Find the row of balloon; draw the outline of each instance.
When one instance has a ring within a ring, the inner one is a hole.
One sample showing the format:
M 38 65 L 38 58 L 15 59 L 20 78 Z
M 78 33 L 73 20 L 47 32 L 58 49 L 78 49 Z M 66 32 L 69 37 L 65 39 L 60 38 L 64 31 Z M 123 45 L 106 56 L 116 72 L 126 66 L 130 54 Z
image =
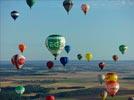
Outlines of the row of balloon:
M 106 100 L 108 94 L 113 97 L 114 96 L 115 96 L 118 91 L 120 86 L 119 87 L 118 76 L 117 74 L 113 72 L 110 72 L 105 75 L 101 74 L 98 75 L 98 80 L 101 85 L 102 85 L 103 82 L 105 82 L 105 84 L 106 92 L 105 90 L 103 91 L 102 92 L 100 95 L 102 98 L 102 100 Z M 128 47 L 125 45 L 120 45 L 119 47 L 119 51 L 123 54 L 127 51 Z M 101 62 L 98 64 L 100 69 L 103 70 L 103 68 L 107 65 L 103 62 Z M 119 58 L 118 55 L 113 55 L 112 57 L 115 62 L 117 62 Z
M 55 34 L 49 35 L 46 39 L 45 44 L 47 48 L 55 58 L 56 61 L 58 55 L 64 50 L 65 50 L 67 54 L 69 53 L 71 49 L 70 45 L 65 45 L 66 41 L 64 37 L 60 35 Z M 69 62 L 69 58 L 67 57 L 61 57 L 60 60 L 61 64 L 64 66 Z M 93 57 L 92 53 L 91 52 L 87 52 L 85 55 L 85 57 L 87 61 L 91 61 Z M 46 65 L 48 68 L 49 69 L 51 69 L 54 65 L 53 61 L 48 61 Z M 77 56 L 78 60 L 81 60 L 82 58 L 82 54 L 78 54 Z
M 65 9 L 67 12 L 68 15 L 69 13 L 69 12 L 72 8 L 73 7 L 73 3 L 72 0 L 64 0 L 63 5 Z M 86 15 L 90 8 L 91 7 L 87 4 L 82 4 L 81 7 L 81 9 L 85 15 Z M 19 16 L 20 15 L 18 11 L 12 11 L 11 14 L 11 16 L 15 21 Z M 26 0 L 27 5 L 30 7 L 30 10 L 34 4 L 35 4 L 36 0 Z

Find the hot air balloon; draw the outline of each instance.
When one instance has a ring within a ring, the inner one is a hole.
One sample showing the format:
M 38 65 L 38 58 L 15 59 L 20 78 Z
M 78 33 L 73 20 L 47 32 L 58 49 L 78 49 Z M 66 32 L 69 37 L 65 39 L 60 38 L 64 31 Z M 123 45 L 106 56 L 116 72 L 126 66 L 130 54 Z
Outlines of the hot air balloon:
M 109 95 L 113 97 L 114 96 L 115 96 L 119 89 L 119 83 L 115 81 L 110 81 L 105 83 L 105 87 Z
M 82 54 L 78 54 L 77 56 L 78 60 L 81 60 L 82 58 Z
M 11 12 L 11 16 L 15 21 L 19 16 L 19 12 L 17 11 L 13 11 Z
M 128 100 L 134 100 L 134 97 L 129 97 Z
M 26 48 L 26 45 L 23 43 L 22 43 L 18 45 L 18 48 L 22 54 L 25 50 Z
M 120 52 L 123 54 L 127 51 L 128 47 L 125 45 L 120 45 L 119 48 Z
M 87 61 L 91 61 L 93 57 L 92 53 L 89 52 L 85 54 L 85 57 Z
M 73 4 L 72 0 L 64 0 L 63 5 L 64 7 L 67 12 L 68 15 L 69 13 L 69 12 L 73 6 Z
M 112 57 L 115 62 L 118 61 L 119 57 L 117 55 L 113 55 Z
M 23 86 L 17 86 L 15 89 L 16 93 L 22 95 L 25 91 L 25 87 Z
M 98 64 L 100 69 L 103 70 L 103 68 L 107 65 L 103 62 L 101 62 Z
M 55 64 L 51 61 L 48 61 L 47 64 L 48 69 L 51 69 L 54 65 Z
M 90 8 L 91 7 L 87 4 L 83 4 L 82 3 L 81 8 L 85 15 L 86 15 Z
M 12 64 L 18 69 L 21 69 L 25 63 L 25 57 L 24 56 L 20 54 L 15 54 L 17 55 L 14 55 L 11 59 Z
M 113 72 L 110 72 L 105 75 L 105 80 L 106 82 L 111 81 L 117 81 L 118 79 L 118 75 L 117 74 Z
M 105 90 L 101 92 L 100 95 L 102 99 L 102 100 L 106 100 L 108 93 L 107 95 L 107 90 L 106 92 Z
M 105 75 L 101 74 L 99 74 L 98 77 L 98 81 L 102 86 L 102 82 L 103 83 L 105 79 Z
M 31 9 L 34 4 L 35 4 L 36 0 L 26 0 L 27 5 L 28 5 Z
M 61 53 L 65 46 L 65 38 L 63 36 L 59 35 L 51 35 L 47 37 L 45 43 L 45 44 L 48 49 L 52 54 L 55 58 L 56 61 L 57 56 Z
M 50 95 L 45 97 L 47 98 L 44 100 L 55 100 L 55 96 Z
M 71 52 L 70 51 L 70 46 L 68 45 L 67 44 L 64 48 L 67 53 Z
M 61 63 L 64 67 L 68 62 L 68 57 L 61 57 L 60 60 Z

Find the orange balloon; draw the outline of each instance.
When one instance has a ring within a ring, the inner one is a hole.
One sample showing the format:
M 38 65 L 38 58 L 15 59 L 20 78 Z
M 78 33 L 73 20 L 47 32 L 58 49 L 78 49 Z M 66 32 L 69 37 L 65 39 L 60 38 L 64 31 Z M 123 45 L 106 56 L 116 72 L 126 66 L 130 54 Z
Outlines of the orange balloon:
M 26 45 L 22 43 L 21 44 L 20 43 L 18 47 L 20 51 L 22 54 L 26 48 Z
M 110 82 L 105 82 L 105 87 L 107 91 L 110 96 L 115 96 L 119 89 L 119 87 L 120 87 L 118 82 L 112 81 L 108 81 Z
M 82 4 L 81 7 L 82 10 L 85 14 L 86 16 L 86 14 L 90 8 L 91 7 L 87 4 Z

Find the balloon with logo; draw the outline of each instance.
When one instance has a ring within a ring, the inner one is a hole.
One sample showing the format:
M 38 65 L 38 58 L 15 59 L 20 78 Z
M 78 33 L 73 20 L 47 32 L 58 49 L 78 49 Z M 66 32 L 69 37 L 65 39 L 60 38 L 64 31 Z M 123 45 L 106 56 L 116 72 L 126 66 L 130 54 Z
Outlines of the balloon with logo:
M 103 62 L 101 62 L 98 64 L 100 69 L 103 70 L 104 67 L 106 67 L 106 64 Z
M 78 54 L 77 56 L 78 60 L 81 60 L 82 58 L 82 54 Z
M 64 67 L 68 62 L 68 57 L 61 57 L 60 60 L 61 63 Z
M 54 65 L 55 64 L 51 61 L 48 61 L 47 64 L 48 69 L 51 69 Z
M 81 8 L 85 15 L 86 15 L 90 8 L 91 7 L 87 4 L 83 4 L 82 3 Z
M 25 91 L 25 87 L 23 86 L 17 86 L 15 89 L 16 93 L 22 95 Z
M 109 95 L 113 97 L 114 96 L 115 96 L 119 89 L 119 87 L 120 87 L 118 82 L 116 81 L 109 81 L 105 83 L 105 87 Z
M 23 43 L 22 43 L 18 45 L 18 48 L 22 54 L 25 50 L 26 48 L 26 45 Z
M 46 96 L 45 100 L 56 100 L 55 97 L 56 96 L 50 95 L 48 96 Z
M 26 0 L 27 5 L 28 5 L 31 9 L 34 4 L 35 4 L 36 0 Z
M 18 69 L 21 69 L 25 63 L 26 58 L 22 55 L 21 54 L 18 54 L 14 55 L 11 59 L 12 64 Z
M 57 56 L 62 52 L 65 46 L 65 38 L 63 36 L 59 35 L 56 35 L 55 34 L 48 36 L 46 39 L 45 44 L 47 48 L 52 54 L 55 58 L 56 61 Z
M 68 15 L 69 13 L 69 12 L 72 8 L 73 7 L 73 3 L 72 0 L 64 0 L 63 5 L 64 7 L 67 12 Z
M 88 52 L 85 54 L 85 57 L 88 62 L 92 60 L 93 56 L 92 53 Z
M 11 14 L 11 16 L 15 21 L 19 16 L 20 15 L 18 11 L 12 11 Z
M 105 90 L 101 92 L 100 95 L 102 99 L 102 100 L 106 100 L 108 93 L 107 95 L 107 90 L 106 92 Z
M 115 62 L 118 61 L 119 57 L 117 55 L 113 55 L 112 57 Z
M 67 44 L 64 48 L 67 53 L 69 53 L 71 49 L 72 48 L 68 45 Z
M 110 72 L 106 74 L 105 77 L 105 82 L 112 81 L 118 81 L 118 75 L 117 74 L 113 72 Z
M 128 47 L 125 45 L 120 45 L 119 48 L 120 52 L 123 54 L 127 51 Z
M 102 85 L 105 80 L 105 76 L 106 75 L 100 74 L 98 76 L 98 82 Z

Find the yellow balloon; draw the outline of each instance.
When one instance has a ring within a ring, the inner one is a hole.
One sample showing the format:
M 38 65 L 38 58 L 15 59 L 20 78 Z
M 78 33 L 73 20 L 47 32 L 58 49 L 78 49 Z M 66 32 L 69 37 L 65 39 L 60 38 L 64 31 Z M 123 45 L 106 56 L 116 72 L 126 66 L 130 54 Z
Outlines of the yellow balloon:
M 107 91 L 102 91 L 100 95 L 102 99 L 102 100 L 106 100 L 108 94 Z
M 105 75 L 105 80 L 106 82 L 111 81 L 118 81 L 118 75 L 116 73 L 112 72 L 108 73 Z
M 85 57 L 87 61 L 91 61 L 93 57 L 92 53 L 88 52 L 89 53 L 86 53 Z

